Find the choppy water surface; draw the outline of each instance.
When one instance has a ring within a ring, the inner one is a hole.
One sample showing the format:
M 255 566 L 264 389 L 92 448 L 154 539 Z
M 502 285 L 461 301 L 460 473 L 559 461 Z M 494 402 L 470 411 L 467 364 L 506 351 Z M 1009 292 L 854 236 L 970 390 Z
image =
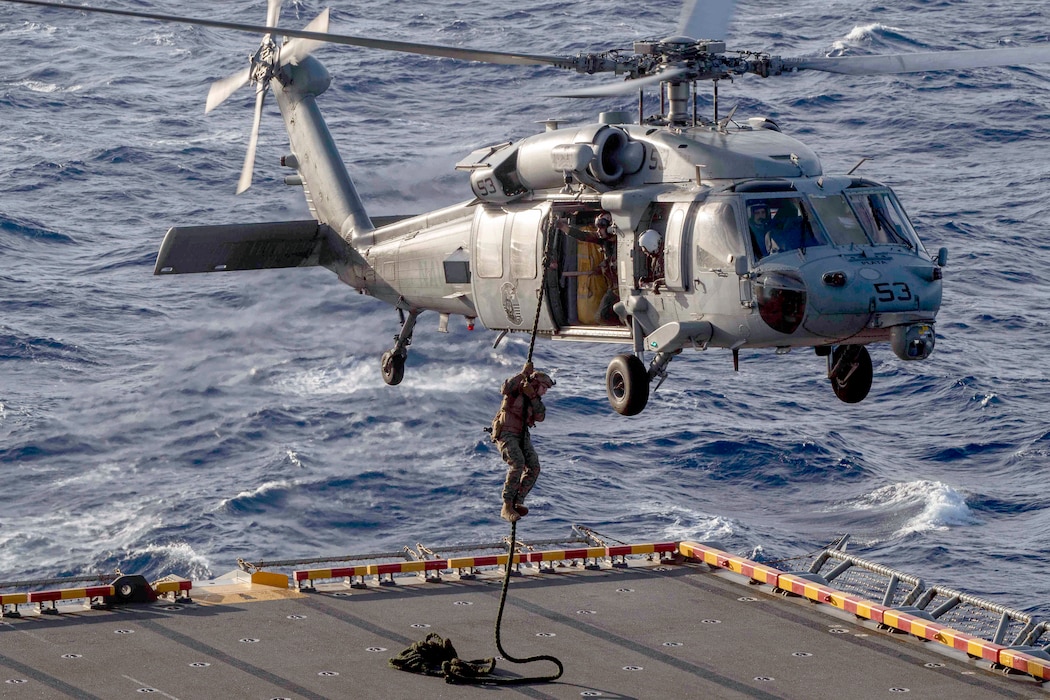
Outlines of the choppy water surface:
M 498 383 L 524 360 L 526 339 L 512 338 L 492 350 L 494 334 L 457 325 L 445 336 L 423 315 L 401 386 L 383 385 L 377 360 L 398 328 L 395 311 L 348 289 L 323 269 L 155 278 L 151 268 L 165 228 L 176 225 L 295 219 L 308 215 L 299 191 L 282 185 L 283 126 L 272 102 L 265 115 L 255 187 L 234 197 L 254 98 L 246 91 L 205 119 L 202 106 L 209 82 L 240 68 L 255 39 L 245 35 L 0 4 L 0 34 L 9 55 L 0 72 L 0 419 L 0 571 L 5 579 L 111 569 L 202 577 L 232 569 L 237 558 L 286 558 L 498 539 L 507 530 L 497 516 L 503 466 L 482 430 L 498 405 Z M 1045 570 L 1050 504 L 1042 482 L 1050 457 L 1050 380 L 1046 366 L 1050 253 L 1046 241 L 1050 84 L 1046 66 L 867 78 L 806 74 L 763 80 L 751 75 L 722 86 L 721 99 L 743 116 L 768 115 L 819 152 L 827 172 L 842 172 L 869 156 L 860 173 L 896 187 L 929 249 L 950 248 L 936 353 L 925 363 L 903 364 L 884 346 L 874 347 L 875 385 L 858 406 L 838 403 L 824 377 L 824 360 L 807 353 L 746 352 L 735 374 L 729 352 L 685 353 L 643 415 L 627 420 L 608 409 L 602 381 L 613 346 L 539 343 L 536 362 L 559 380 L 536 440 L 545 469 L 521 534 L 529 538 L 566 537 L 573 522 L 628 540 L 687 538 L 718 541 L 731 550 L 772 560 L 801 555 L 848 531 L 866 556 L 1010 605 L 1050 612 L 1050 579 Z M 632 98 L 576 102 L 547 95 L 600 80 L 549 69 L 473 65 L 342 47 L 318 52 L 335 81 L 320 102 L 372 214 L 415 213 L 470 197 L 465 178 L 451 166 L 475 147 L 532 133 L 549 116 L 584 122 L 602 109 L 635 109 Z M 1042 2 L 806 1 L 783 6 L 741 1 L 729 46 L 792 55 L 839 55 L 1029 45 L 1048 41 Z M 523 2 L 514 10 L 467 2 L 379 3 L 333 3 L 333 32 L 553 55 L 599 49 L 666 35 L 675 24 L 677 8 L 637 2 Z M 179 13 L 261 23 L 264 2 L 186 0 Z M 312 0 L 287 5 L 281 22 L 300 27 L 323 7 Z

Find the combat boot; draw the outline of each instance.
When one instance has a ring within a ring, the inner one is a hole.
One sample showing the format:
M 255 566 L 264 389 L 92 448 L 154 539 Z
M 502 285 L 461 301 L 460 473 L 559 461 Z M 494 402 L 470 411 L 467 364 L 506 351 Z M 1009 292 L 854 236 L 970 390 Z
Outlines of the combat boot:
M 501 518 L 511 523 L 513 523 L 520 519 L 521 516 L 515 508 L 513 502 L 509 500 L 504 500 L 501 512 Z

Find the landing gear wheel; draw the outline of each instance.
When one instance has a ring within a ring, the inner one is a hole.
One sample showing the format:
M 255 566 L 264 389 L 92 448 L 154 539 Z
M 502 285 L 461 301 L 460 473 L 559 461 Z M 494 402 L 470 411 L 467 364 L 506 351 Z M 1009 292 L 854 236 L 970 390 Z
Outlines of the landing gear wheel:
M 648 373 L 643 363 L 637 356 L 623 354 L 615 357 L 609 364 L 606 375 L 606 385 L 608 398 L 613 408 L 622 415 L 636 415 L 644 409 L 649 398 L 650 384 Z
M 383 378 L 386 383 L 391 386 L 399 384 L 403 379 L 405 367 L 405 356 L 401 354 L 396 354 L 391 351 L 387 351 L 382 355 L 381 362 L 381 369 Z
M 858 403 L 866 397 L 871 387 L 873 378 L 873 369 L 870 356 L 865 346 L 861 345 L 842 345 L 835 348 L 830 357 L 828 375 L 835 394 L 841 401 L 848 403 Z

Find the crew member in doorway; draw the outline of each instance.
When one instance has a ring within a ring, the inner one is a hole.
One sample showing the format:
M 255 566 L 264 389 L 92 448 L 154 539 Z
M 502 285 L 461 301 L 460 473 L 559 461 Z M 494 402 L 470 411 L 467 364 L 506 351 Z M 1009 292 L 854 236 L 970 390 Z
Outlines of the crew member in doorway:
M 541 398 L 556 382 L 546 373 L 535 371 L 531 362 L 526 362 L 521 372 L 504 381 L 501 390 L 503 397 L 501 407 L 492 424 L 492 435 L 508 468 L 502 495 L 503 501 L 501 517 L 512 523 L 528 513 L 528 508 L 522 503 L 536 483 L 540 470 L 539 459 L 530 441 L 529 428 L 544 420 L 546 411 Z

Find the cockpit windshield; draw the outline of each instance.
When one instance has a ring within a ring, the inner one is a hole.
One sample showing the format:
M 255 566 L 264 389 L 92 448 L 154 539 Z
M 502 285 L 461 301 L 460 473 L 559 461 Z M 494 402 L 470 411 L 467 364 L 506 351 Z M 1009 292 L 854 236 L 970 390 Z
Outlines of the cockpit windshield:
M 748 198 L 746 205 L 751 243 L 758 259 L 776 253 L 822 245 L 849 246 L 892 245 L 921 250 L 921 245 L 896 197 L 887 188 L 852 189 L 840 194 L 779 196 L 766 195 Z
M 901 245 L 920 251 L 922 246 L 899 202 L 891 191 L 882 189 L 865 189 L 847 192 L 846 196 L 853 207 L 868 237 L 874 245 Z

